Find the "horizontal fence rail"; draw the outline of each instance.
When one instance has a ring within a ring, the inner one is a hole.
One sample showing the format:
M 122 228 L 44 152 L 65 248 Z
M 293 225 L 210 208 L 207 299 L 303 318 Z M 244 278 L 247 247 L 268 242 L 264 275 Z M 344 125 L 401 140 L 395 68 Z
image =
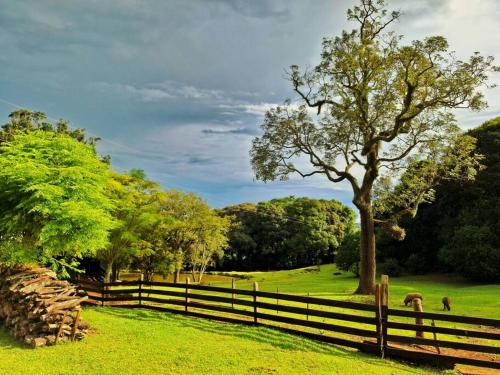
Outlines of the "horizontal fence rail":
M 168 312 L 232 323 L 263 326 L 325 342 L 349 347 L 384 357 L 389 356 L 412 361 L 422 361 L 452 367 L 455 363 L 500 369 L 500 320 L 395 309 L 388 308 L 388 283 L 386 278 L 377 286 L 376 301 L 374 305 L 355 302 L 334 300 L 323 298 L 259 291 L 257 282 L 252 290 L 231 288 L 191 284 L 188 279 L 185 284 L 136 280 L 106 283 L 75 281 L 89 296 L 89 303 L 102 306 L 107 305 L 128 308 L 144 308 L 157 311 Z M 457 323 L 475 327 L 456 327 Z M 424 332 L 434 338 L 423 338 Z M 415 337 L 415 332 L 420 332 L 421 337 Z M 474 354 L 469 356 L 463 353 Z

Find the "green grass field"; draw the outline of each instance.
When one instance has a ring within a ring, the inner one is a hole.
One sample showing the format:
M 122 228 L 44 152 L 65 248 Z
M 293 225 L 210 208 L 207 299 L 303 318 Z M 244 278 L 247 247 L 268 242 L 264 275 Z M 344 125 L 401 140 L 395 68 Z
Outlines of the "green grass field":
M 89 308 L 84 311 L 84 317 L 97 331 L 81 342 L 64 344 L 34 350 L 25 348 L 7 334 L 4 329 L 0 329 L 0 374 L 44 375 L 55 374 L 237 374 L 397 374 L 421 374 L 438 373 L 437 370 L 426 368 L 417 369 L 397 362 L 387 361 L 334 346 L 320 343 L 260 327 L 251 327 L 221 323 L 158 312 L 112 308 Z
M 159 312 L 113 308 L 85 308 L 84 317 L 96 331 L 81 342 L 34 350 L 26 348 L 10 337 L 6 331 L 0 328 L 0 374 L 131 374 L 140 372 L 150 374 L 359 374 L 425 374 L 440 373 L 434 368 L 416 368 L 402 363 L 384 360 L 339 347 L 313 341 L 264 328 L 221 323 Z M 440 300 L 446 294 L 454 300 L 451 313 L 499 318 L 500 304 L 500 285 L 479 285 L 468 283 L 456 278 L 440 276 L 390 278 L 390 306 L 404 309 L 402 301 L 407 292 L 418 291 L 423 294 L 425 311 L 441 312 Z M 351 274 L 338 271 L 334 265 L 323 265 L 319 270 L 315 267 L 290 271 L 239 273 L 219 275 L 206 275 L 205 284 L 229 286 L 232 277 L 246 277 L 237 279 L 237 288 L 250 289 L 256 280 L 259 284 L 260 290 L 284 293 L 291 293 L 365 302 L 370 298 L 351 295 L 356 286 L 356 280 Z

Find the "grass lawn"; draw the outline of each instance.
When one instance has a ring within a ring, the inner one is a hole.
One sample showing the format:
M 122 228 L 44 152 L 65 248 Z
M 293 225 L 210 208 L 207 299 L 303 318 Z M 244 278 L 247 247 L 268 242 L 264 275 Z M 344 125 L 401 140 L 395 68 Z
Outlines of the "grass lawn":
M 0 325 L 0 374 L 185 374 L 414 374 L 432 374 L 440 371 L 430 368 L 417 368 L 398 362 L 384 360 L 347 349 L 286 334 L 266 328 L 222 323 L 160 312 L 105 307 L 84 309 L 84 317 L 96 331 L 81 342 L 37 349 L 29 349 L 18 343 Z M 500 285 L 477 285 L 455 278 L 443 276 L 413 276 L 390 279 L 390 306 L 397 308 L 404 308 L 402 301 L 406 293 L 416 291 L 423 293 L 425 311 L 441 312 L 441 298 L 446 295 L 451 297 L 453 302 L 451 313 L 496 318 L 500 318 Z M 260 290 L 284 293 L 290 293 L 366 302 L 369 298 L 351 295 L 358 282 L 352 274 L 338 271 L 334 265 L 324 265 L 319 268 L 313 267 L 289 271 L 238 273 L 219 275 L 207 275 L 204 283 L 219 286 L 230 286 L 231 277 L 245 276 L 236 280 L 237 288 L 251 289 L 254 281 L 259 282 Z M 349 323 L 353 327 L 359 324 Z
M 84 317 L 97 332 L 80 342 L 36 349 L 25 348 L 9 336 L 4 329 L 0 327 L 0 374 L 44 375 L 55 374 L 305 374 L 431 374 L 439 371 L 427 368 L 418 368 L 361 354 L 338 347 L 301 338 L 260 327 L 251 327 L 213 322 L 206 320 L 143 310 L 105 308 L 85 308 Z

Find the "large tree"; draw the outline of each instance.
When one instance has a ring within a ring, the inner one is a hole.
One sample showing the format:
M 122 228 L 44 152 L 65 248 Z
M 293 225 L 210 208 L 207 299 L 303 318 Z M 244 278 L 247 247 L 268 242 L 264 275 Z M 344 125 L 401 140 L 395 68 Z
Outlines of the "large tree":
M 361 228 L 360 251 L 360 277 L 357 294 L 374 294 L 376 270 L 375 239 L 374 227 L 378 223 L 402 239 L 404 233 L 396 224 L 400 216 L 375 218 L 372 202 L 375 182 L 383 172 L 396 178 L 411 165 L 423 160 L 445 161 L 451 168 L 450 174 L 444 167 L 438 170 L 449 178 L 465 176 L 472 179 L 479 159 L 473 155 L 472 139 L 460 137 L 459 129 L 450 110 L 457 108 L 480 110 L 487 106 L 480 88 L 487 84 L 488 72 L 499 69 L 494 66 L 492 57 L 484 57 L 476 53 L 466 61 L 459 61 L 450 50 L 446 38 L 434 36 L 404 44 L 402 37 L 386 30 L 400 17 L 400 12 L 387 12 L 384 0 L 361 0 L 360 4 L 347 11 L 348 19 L 357 23 L 357 28 L 333 38 L 324 38 L 320 63 L 312 69 L 301 71 L 297 65 L 290 66 L 289 78 L 300 102 L 296 104 L 289 101 L 268 111 L 262 125 L 263 135 L 254 140 L 251 152 L 252 165 L 259 180 L 287 179 L 290 174 L 296 173 L 303 177 L 322 175 L 333 183 L 347 182 L 353 189 L 353 202 L 359 211 Z M 429 188 L 429 184 L 422 184 L 410 205 L 406 201 L 405 213 L 414 214 L 420 201 L 431 198 L 423 188 Z M 411 186 L 419 185 L 419 179 L 427 179 L 426 170 L 411 174 L 413 180 Z M 437 169 L 428 167 L 430 174 Z
M 159 203 L 164 195 L 158 184 L 147 179 L 143 171 L 138 169 L 134 169 L 123 175 L 112 171 L 107 194 L 114 204 L 113 216 L 117 223 L 116 227 L 111 231 L 109 245 L 97 251 L 97 257 L 104 266 L 106 282 L 114 281 L 118 278 L 120 269 L 128 266 L 134 256 L 142 256 L 142 253 L 149 253 L 152 246 L 149 233 L 160 223 L 161 219 Z
M 93 147 L 82 143 L 65 134 L 58 134 L 51 131 L 35 130 L 27 133 L 23 132 L 16 133 L 10 140 L 0 143 L 0 233 L 2 262 L 11 263 L 37 261 L 52 263 L 56 267 L 65 265 L 64 259 L 80 258 L 84 255 L 94 255 L 97 250 L 108 245 L 108 233 L 116 224 L 111 214 L 113 205 L 106 193 L 108 181 L 108 165 L 99 160 Z

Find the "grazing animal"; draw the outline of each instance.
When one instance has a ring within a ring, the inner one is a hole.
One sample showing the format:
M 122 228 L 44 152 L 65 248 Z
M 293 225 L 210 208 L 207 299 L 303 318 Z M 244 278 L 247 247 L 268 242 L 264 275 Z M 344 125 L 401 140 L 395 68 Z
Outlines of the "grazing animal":
M 443 305 L 443 310 L 447 310 L 450 311 L 451 309 L 451 298 L 447 297 L 443 297 L 442 301 Z
M 408 304 L 412 303 L 413 299 L 419 298 L 419 299 L 423 300 L 422 295 L 419 293 L 411 293 L 407 294 L 404 300 L 405 307 L 406 306 L 408 306 Z

